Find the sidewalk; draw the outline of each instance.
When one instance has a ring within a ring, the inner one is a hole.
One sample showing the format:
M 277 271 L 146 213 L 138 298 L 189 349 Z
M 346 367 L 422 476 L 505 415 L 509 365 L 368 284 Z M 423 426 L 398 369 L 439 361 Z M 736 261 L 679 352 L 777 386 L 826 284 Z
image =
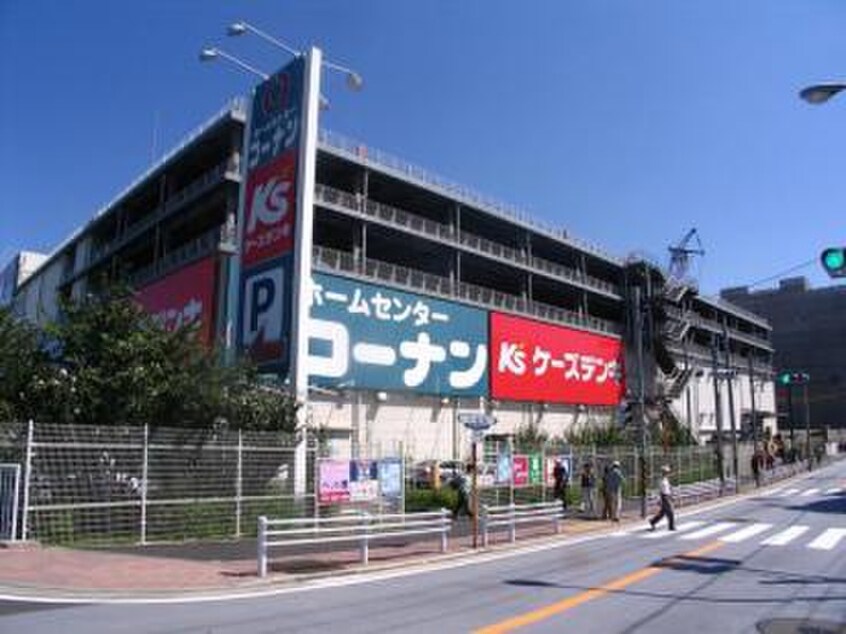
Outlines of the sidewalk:
M 215 542 L 199 542 L 106 548 L 81 548 L 45 547 L 34 544 L 0 546 L 0 594 L 39 596 L 120 597 L 139 596 L 149 597 L 208 592 L 233 592 L 301 582 L 308 579 L 404 567 L 411 565 L 473 555 L 469 522 L 463 518 L 452 527 L 447 554 L 440 553 L 440 537 L 406 538 L 372 543 L 370 547 L 370 565 L 362 566 L 357 543 L 336 550 L 314 549 L 310 552 L 275 551 L 270 560 L 268 577 L 258 578 L 255 540 Z M 591 533 L 613 532 L 632 524 L 641 524 L 638 502 L 628 500 L 620 523 L 571 516 L 562 521 L 560 532 L 556 535 L 550 522 L 518 528 L 517 546 L 559 540 Z M 490 534 L 489 547 L 478 552 L 512 549 L 506 530 Z M 759 494 L 770 487 L 742 491 L 741 497 Z M 775 487 L 787 480 L 769 483 Z
M 450 536 L 448 554 L 440 554 L 440 537 L 424 539 L 398 539 L 371 544 L 368 566 L 362 566 L 357 545 L 353 544 L 337 550 L 305 553 L 280 551 L 271 558 L 268 577 L 262 579 L 257 576 L 255 540 L 138 546 L 118 548 L 87 549 L 40 546 L 36 544 L 14 545 L 0 549 L 0 593 L 105 595 L 134 593 L 143 595 L 172 594 L 177 590 L 184 592 L 224 591 L 260 587 L 326 576 L 399 567 L 452 557 L 467 556 L 473 552 L 468 520 L 462 519 L 454 526 Z M 618 529 L 622 524 L 578 518 L 562 520 L 560 533 L 555 535 L 551 523 L 523 527 L 518 530 L 518 546 L 535 540 L 561 539 L 590 532 Z M 489 551 L 511 547 L 506 531 L 491 534 Z

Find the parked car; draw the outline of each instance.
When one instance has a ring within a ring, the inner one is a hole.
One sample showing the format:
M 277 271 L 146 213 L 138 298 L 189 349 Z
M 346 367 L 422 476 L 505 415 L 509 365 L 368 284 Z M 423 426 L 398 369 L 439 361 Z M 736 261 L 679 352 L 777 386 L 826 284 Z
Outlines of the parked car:
M 415 464 L 412 468 L 410 482 L 412 487 L 417 488 L 432 488 L 437 472 L 439 479 L 439 486 L 445 485 L 454 477 L 456 473 L 464 471 L 465 467 L 464 461 L 456 460 L 426 460 Z

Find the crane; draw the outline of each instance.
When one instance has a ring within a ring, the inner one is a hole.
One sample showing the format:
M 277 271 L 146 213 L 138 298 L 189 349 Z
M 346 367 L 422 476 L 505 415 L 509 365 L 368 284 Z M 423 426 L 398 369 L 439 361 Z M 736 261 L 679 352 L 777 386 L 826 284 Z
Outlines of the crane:
M 678 280 L 683 280 L 687 275 L 690 265 L 692 255 L 704 255 L 705 253 L 696 228 L 691 228 L 685 235 L 676 245 L 670 245 L 668 249 L 670 253 L 669 274 L 671 278 Z M 696 248 L 691 248 L 691 242 L 695 237 Z

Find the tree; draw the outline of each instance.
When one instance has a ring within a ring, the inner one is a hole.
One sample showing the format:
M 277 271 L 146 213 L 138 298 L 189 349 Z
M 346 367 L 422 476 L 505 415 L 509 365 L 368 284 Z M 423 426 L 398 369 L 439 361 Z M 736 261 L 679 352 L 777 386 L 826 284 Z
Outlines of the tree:
M 166 331 L 137 305 L 130 289 L 115 288 L 101 296 L 63 305 L 62 319 L 48 326 L 43 335 L 5 313 L 0 318 L 0 371 L 13 380 L 3 380 L 0 401 L 8 416 L 21 419 L 100 425 L 120 424 L 206 428 L 223 421 L 233 428 L 294 431 L 296 403 L 284 390 L 271 390 L 258 383 L 255 368 L 245 364 L 223 366 L 218 353 L 197 340 L 194 329 L 188 326 Z M 51 355 L 46 353 L 44 342 L 50 342 Z

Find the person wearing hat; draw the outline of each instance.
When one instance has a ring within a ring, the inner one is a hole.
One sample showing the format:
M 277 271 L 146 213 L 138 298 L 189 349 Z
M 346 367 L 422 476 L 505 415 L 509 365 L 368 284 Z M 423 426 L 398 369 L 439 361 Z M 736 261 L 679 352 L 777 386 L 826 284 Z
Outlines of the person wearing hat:
M 663 517 L 667 517 L 669 531 L 676 531 L 673 505 L 672 500 L 672 488 L 669 479 L 669 474 L 671 470 L 669 466 L 665 465 L 662 468 L 662 477 L 660 485 L 660 508 L 658 513 L 649 520 L 651 530 L 655 530 L 655 526 Z
M 623 475 L 620 462 L 618 460 L 614 460 L 605 482 L 606 490 L 611 502 L 611 520 L 619 523 L 622 504 L 622 488 L 625 478 Z

